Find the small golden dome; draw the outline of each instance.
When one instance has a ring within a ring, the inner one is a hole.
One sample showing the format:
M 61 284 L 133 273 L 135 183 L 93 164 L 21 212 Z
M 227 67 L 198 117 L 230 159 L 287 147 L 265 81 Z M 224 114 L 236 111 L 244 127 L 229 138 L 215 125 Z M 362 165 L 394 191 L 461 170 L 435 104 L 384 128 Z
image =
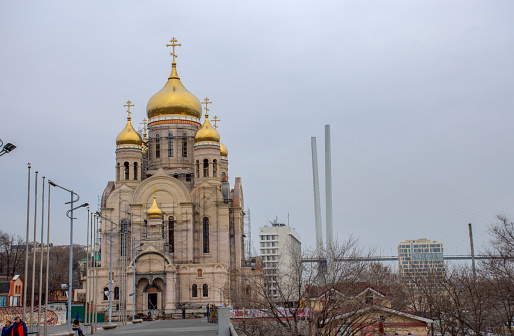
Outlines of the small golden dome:
M 226 146 L 221 143 L 220 144 L 220 155 L 223 157 L 228 157 L 228 150 L 227 150 Z
M 198 98 L 188 91 L 181 82 L 176 69 L 176 63 L 173 61 L 171 74 L 164 87 L 150 98 L 147 105 L 147 115 L 149 119 L 162 115 L 186 115 L 198 118 L 200 118 L 202 114 L 202 107 Z
M 162 211 L 158 206 L 156 202 L 156 197 L 154 194 L 154 198 L 152 206 L 148 209 L 147 213 L 147 217 L 150 219 L 161 219 L 162 217 Z
M 195 143 L 206 141 L 217 142 L 221 141 L 220 140 L 220 136 L 216 129 L 211 125 L 208 118 L 208 114 L 206 112 L 204 123 L 200 129 L 196 132 L 195 137 Z
M 131 123 L 131 118 L 129 115 L 127 118 L 127 123 L 124 129 L 118 135 L 116 139 L 116 142 L 117 146 L 121 146 L 126 145 L 130 146 L 141 147 L 142 143 L 142 139 L 139 133 L 135 131 Z

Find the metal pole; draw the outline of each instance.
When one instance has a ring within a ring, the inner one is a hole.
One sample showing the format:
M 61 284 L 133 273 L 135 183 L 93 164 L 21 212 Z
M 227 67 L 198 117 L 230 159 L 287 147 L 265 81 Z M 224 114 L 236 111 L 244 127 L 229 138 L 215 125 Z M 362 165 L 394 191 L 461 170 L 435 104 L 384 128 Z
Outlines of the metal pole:
M 113 223 L 114 222 L 110 221 L 111 225 L 110 232 L 110 238 L 109 236 L 110 242 L 110 261 L 109 282 L 109 323 L 113 322 L 112 321 L 112 294 L 113 274 L 112 256 L 113 252 L 113 246 L 112 242 L 113 238 Z
M 28 163 L 28 181 L 27 214 L 26 236 L 25 251 L 25 257 L 24 282 L 23 303 L 22 320 L 26 322 L 26 315 L 27 305 L 26 301 L 27 297 L 28 273 L 29 241 L 30 219 L 30 177 L 31 163 Z
M 132 314 L 132 321 L 134 321 L 135 317 L 136 296 L 136 259 L 135 246 L 137 238 L 133 237 L 133 247 L 132 251 L 133 255 L 133 293 L 132 297 L 133 301 Z
M 38 309 L 37 332 L 40 333 L 41 313 L 41 307 L 42 307 L 41 303 L 42 299 L 43 271 L 43 267 L 44 243 L 43 245 L 44 239 L 44 200 L 45 182 L 45 178 L 43 175 L 42 192 L 42 211 L 41 234 L 41 242 L 40 257 L 39 288 Z
M 72 288 L 73 272 L 73 211 L 74 195 L 73 190 L 70 193 L 70 208 L 71 206 L 70 214 L 71 212 L 70 219 L 70 242 L 69 265 L 69 273 L 68 296 L 68 305 L 67 314 L 68 312 L 67 326 L 68 330 L 71 330 L 71 311 L 73 287 Z
M 476 268 L 475 261 L 474 248 L 472 230 L 472 224 L 470 223 L 469 222 L 468 227 L 469 231 L 470 245 L 472 261 L 472 268 L 473 280 L 477 279 L 476 278 Z
M 319 252 L 322 250 L 323 244 L 322 230 L 321 215 L 320 205 L 319 182 L 318 167 L 317 154 L 317 150 L 316 137 L 311 137 L 312 164 L 313 172 L 313 178 L 314 198 L 315 218 L 316 240 L 316 246 Z
M 48 310 L 48 297 L 50 293 L 49 286 L 48 288 L 49 276 L 49 261 L 50 241 L 49 243 L 50 235 L 50 193 L 51 187 L 49 183 L 48 188 L 48 205 L 47 210 L 48 208 L 47 229 L 47 248 L 46 255 L 47 253 L 46 260 L 46 276 L 45 287 L 46 291 L 45 300 L 45 314 L 47 314 Z M 44 330 L 44 336 L 47 336 L 47 316 L 45 317 Z
M 97 238 L 98 226 L 98 221 L 99 219 L 97 215 L 95 218 L 95 222 L 94 243 L 94 275 L 93 298 L 94 302 L 93 306 L 94 320 L 94 328 L 93 328 L 96 332 L 97 314 L 97 277 L 98 275 L 96 254 L 97 246 L 97 242 L 98 236 Z
M 90 232 L 90 210 L 88 206 L 87 221 L 87 244 L 86 251 L 87 255 L 86 260 L 86 283 L 85 304 L 85 318 L 84 323 L 86 324 L 88 323 L 88 319 L 89 309 L 88 311 L 89 303 L 89 296 L 88 298 L 89 290 L 89 272 L 90 250 L 89 238 Z
M 331 245 L 333 242 L 333 234 L 332 201 L 332 185 L 331 162 L 331 152 L 330 129 L 330 125 L 325 125 L 325 176 L 326 204 L 326 233 L 327 245 Z
M 34 309 L 35 275 L 35 268 L 36 262 L 35 264 L 36 240 L 36 236 L 37 226 L 36 228 L 37 220 L 37 191 L 38 173 L 36 170 L 35 175 L 35 203 L 34 224 L 34 228 L 33 251 L 33 256 L 32 277 L 31 300 L 31 310 L 30 314 L 31 318 L 30 327 L 30 332 L 33 332 L 33 328 L 34 320 L 33 315 Z

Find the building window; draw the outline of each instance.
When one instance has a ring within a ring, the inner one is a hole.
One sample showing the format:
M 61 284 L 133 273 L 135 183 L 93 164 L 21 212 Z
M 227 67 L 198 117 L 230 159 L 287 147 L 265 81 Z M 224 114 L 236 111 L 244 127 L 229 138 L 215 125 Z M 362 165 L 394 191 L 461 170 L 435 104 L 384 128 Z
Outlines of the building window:
M 182 157 L 187 157 L 187 136 L 184 132 L 182 135 Z
M 224 172 L 222 172 L 222 176 L 221 174 L 222 178 L 224 178 L 226 177 L 226 173 Z
M 208 165 L 208 159 L 204 159 L 203 162 L 203 177 L 207 177 L 209 176 L 208 167 L 209 163 Z
M 197 277 L 201 278 L 203 276 L 203 272 L 202 269 L 198 269 L 197 272 Z
M 191 177 L 192 177 L 190 173 L 187 173 L 186 176 L 186 182 L 191 182 Z
M 203 253 L 209 253 L 209 221 L 208 217 L 204 217 L 203 220 Z
M 124 164 L 124 180 L 129 180 L 129 164 L 130 163 L 126 162 Z
M 169 251 L 170 253 L 174 253 L 174 218 L 173 216 L 169 216 L 168 220 L 169 238 L 168 236 L 169 242 Z
M 168 157 L 173 157 L 173 135 L 172 133 L 168 133 Z
M 158 134 L 156 134 L 155 144 L 155 148 L 156 152 L 155 154 L 156 158 L 160 158 L 160 135 Z
M 198 295 L 197 290 L 197 286 L 198 285 L 194 284 L 192 286 L 192 297 L 196 297 L 198 296 L 197 293 Z
M 109 297 L 109 288 L 107 287 L 106 286 L 103 290 L 103 299 L 104 301 L 109 300 L 108 295 Z
M 199 160 L 196 160 L 196 177 L 199 178 L 200 178 L 200 170 L 199 166 L 200 168 Z
M 134 175 L 133 173 L 134 177 L 134 180 L 137 180 L 138 178 L 138 163 L 136 162 L 134 162 Z
M 120 179 L 120 163 L 118 162 L 116 166 L 116 180 L 119 181 Z
M 129 235 L 129 223 L 128 221 L 124 219 L 121 223 L 121 231 L 120 240 L 121 238 L 120 250 L 121 256 L 127 256 L 127 254 L 128 248 L 127 243 L 129 240 L 128 233 Z
M 202 296 L 204 297 L 208 297 L 208 286 L 207 284 L 203 284 L 202 289 Z
M 217 160 L 213 160 L 213 177 L 217 177 Z
M 119 300 L 120 292 L 119 287 L 115 287 L 114 290 L 114 300 Z

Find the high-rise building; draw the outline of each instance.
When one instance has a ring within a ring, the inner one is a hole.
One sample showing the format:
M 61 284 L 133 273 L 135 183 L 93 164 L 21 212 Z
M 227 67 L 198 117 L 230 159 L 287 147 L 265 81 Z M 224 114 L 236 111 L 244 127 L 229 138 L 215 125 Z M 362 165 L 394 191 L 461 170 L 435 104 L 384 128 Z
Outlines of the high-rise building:
M 259 232 L 260 255 L 262 256 L 262 260 L 264 273 L 264 284 L 267 289 L 270 297 L 279 298 L 278 292 L 280 287 L 287 286 L 288 275 L 294 272 L 298 267 L 296 258 L 301 256 L 301 239 L 299 235 L 293 228 L 275 220 L 271 224 L 271 226 L 260 227 Z
M 232 275 L 243 267 L 244 205 L 241 178 L 236 177 L 231 187 L 229 179 L 229 162 L 227 149 L 221 142 L 217 115 L 209 120 L 209 101 L 206 97 L 204 119 L 201 102 L 185 88 L 178 75 L 176 64 L 173 60 L 170 74 L 164 87 L 150 98 L 146 106 L 146 118 L 140 133 L 133 128 L 130 114 L 132 103 L 127 101 L 128 118 L 125 125 L 120 125 L 121 131 L 111 145 L 115 154 L 113 180 L 108 182 L 101 199 L 101 265 L 98 270 L 98 288 L 95 294 L 99 303 L 98 310 L 105 310 L 112 294 L 113 305 L 139 311 L 174 309 L 181 303 L 190 302 L 201 304 L 230 304 L 230 299 L 225 292 L 231 285 Z M 174 38 L 170 46 L 180 46 Z M 112 262 L 113 273 L 108 272 Z
M 424 238 L 415 240 L 408 240 L 399 244 L 398 249 L 399 272 L 402 280 L 411 288 L 415 288 L 419 282 L 436 278 L 445 275 L 445 266 L 443 256 L 443 243 L 429 240 Z

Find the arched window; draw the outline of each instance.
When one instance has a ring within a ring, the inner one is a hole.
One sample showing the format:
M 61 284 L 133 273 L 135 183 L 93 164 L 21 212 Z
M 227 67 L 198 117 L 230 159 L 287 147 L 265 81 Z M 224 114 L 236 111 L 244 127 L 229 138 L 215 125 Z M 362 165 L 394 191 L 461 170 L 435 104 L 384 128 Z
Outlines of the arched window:
M 115 287 L 114 290 L 114 300 L 119 300 L 120 292 L 119 287 Z
M 182 157 L 187 157 L 187 136 L 184 132 L 182 135 Z
M 134 162 L 134 180 L 137 180 L 138 178 L 138 163 L 136 162 Z
M 196 177 L 199 178 L 200 178 L 200 165 L 199 160 L 196 160 Z
M 202 296 L 204 297 L 208 297 L 208 286 L 207 284 L 203 284 L 202 289 Z
M 203 162 L 203 177 L 207 177 L 209 176 L 208 165 L 209 167 L 208 160 L 208 159 L 204 159 Z
M 198 269 L 197 272 L 197 277 L 201 277 L 200 278 L 203 276 L 203 272 L 202 269 Z
M 109 289 L 108 287 L 104 287 L 103 292 L 103 299 L 104 301 L 109 300 L 108 295 L 109 297 Z
M 217 160 L 214 159 L 213 162 L 213 177 L 217 177 Z
M 118 162 L 116 166 L 116 180 L 119 181 L 120 179 L 120 163 Z
M 126 162 L 124 164 L 124 180 L 129 180 L 129 164 L 130 163 Z
M 155 144 L 155 148 L 156 154 L 155 152 L 156 158 L 160 158 L 160 135 L 158 134 L 156 134 Z
M 224 172 L 223 171 L 221 175 L 223 179 L 225 176 L 226 178 L 226 173 Z
M 198 295 L 197 290 L 197 286 L 198 285 L 194 284 L 192 286 L 192 297 L 197 297 Z
M 245 289 L 245 294 L 248 296 L 252 295 L 251 294 L 251 289 L 250 285 L 247 285 Z
M 208 217 L 204 217 L 203 220 L 203 253 L 209 253 L 209 221 Z
M 128 251 L 128 245 L 129 237 L 128 238 L 129 231 L 129 224 L 128 220 L 125 219 L 121 221 L 121 233 L 120 237 L 121 241 L 120 248 L 120 252 L 121 256 L 126 256 Z
M 173 157 L 173 135 L 172 133 L 168 133 L 168 157 Z
M 169 238 L 169 251 L 170 253 L 174 253 L 174 225 L 175 223 L 174 218 L 173 216 L 169 216 L 168 221 L 168 225 L 169 235 L 168 240 Z

